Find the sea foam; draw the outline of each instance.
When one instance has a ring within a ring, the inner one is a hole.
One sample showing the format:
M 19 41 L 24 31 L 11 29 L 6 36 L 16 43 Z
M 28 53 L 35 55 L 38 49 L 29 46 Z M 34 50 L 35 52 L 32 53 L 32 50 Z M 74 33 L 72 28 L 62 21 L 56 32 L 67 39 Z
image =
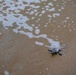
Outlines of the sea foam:
M 29 25 L 27 22 L 29 21 L 29 23 L 31 19 L 34 20 L 35 18 L 35 16 L 39 16 L 39 17 L 36 22 L 38 23 L 41 19 L 42 16 L 45 15 L 46 12 L 50 12 L 51 13 L 47 15 L 48 18 L 46 19 L 50 18 L 51 21 L 52 18 L 59 17 L 60 15 L 60 13 L 55 10 L 59 10 L 55 7 L 54 6 L 54 2 L 58 1 L 56 0 L 54 0 L 49 3 L 42 8 L 42 10 L 40 5 L 30 4 L 33 3 L 37 3 L 35 4 L 39 3 L 48 1 L 46 0 L 18 0 L 17 2 L 13 0 L 6 0 L 4 1 L 3 1 L 0 7 L 0 11 L 3 13 L 0 13 L 0 23 L 1 21 L 5 29 L 8 29 L 8 27 L 13 27 L 14 25 L 12 24 L 16 23 L 17 26 L 14 28 L 13 29 L 14 32 L 17 33 L 23 34 L 27 36 L 29 38 L 38 38 L 36 39 L 42 38 L 48 41 L 48 43 L 50 43 L 49 47 L 48 45 L 44 45 L 44 43 L 42 42 L 35 41 L 36 46 L 37 45 L 44 46 L 49 48 L 53 48 L 53 47 L 57 48 L 57 51 L 60 47 L 60 45 L 59 41 L 54 41 L 53 39 L 49 38 L 48 39 L 48 35 L 44 33 L 45 34 L 42 34 L 40 29 L 39 28 L 39 27 L 34 30 L 35 27 L 36 27 L 34 23 Z M 21 30 L 21 28 L 25 28 L 23 29 L 28 30 L 28 32 Z M 30 19 L 29 16 L 24 16 L 27 15 L 27 14 L 32 16 Z M 19 13 L 22 11 L 24 11 L 24 14 Z M 47 23 L 48 25 L 48 23 L 47 21 L 44 25 L 44 28 Z M 25 8 L 26 8 L 29 7 L 26 11 L 25 12 Z M 4 8 L 6 7 L 6 8 L 4 11 L 3 8 Z M 41 10 L 40 13 L 39 10 L 40 8 Z M 41 26 L 40 24 L 37 25 Z M 35 33 L 34 35 L 33 30 Z M 26 2 L 26 4 L 23 3 Z M 64 8 L 63 5 L 62 7 Z M 62 12 L 62 9 L 61 10 Z

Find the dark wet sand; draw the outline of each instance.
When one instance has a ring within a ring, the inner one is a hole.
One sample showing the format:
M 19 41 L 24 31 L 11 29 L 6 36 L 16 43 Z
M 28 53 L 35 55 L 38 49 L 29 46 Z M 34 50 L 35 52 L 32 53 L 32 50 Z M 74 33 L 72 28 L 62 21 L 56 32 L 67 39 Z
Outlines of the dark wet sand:
M 44 41 L 45 44 L 48 44 L 46 40 L 42 39 L 30 39 L 26 36 L 18 33 L 19 34 L 17 34 L 13 32 L 12 33 L 12 28 L 10 28 L 7 30 L 5 30 L 2 26 L 2 24 L 0 24 L 1 25 L 0 30 L 0 31 L 2 34 L 0 36 L 0 75 L 4 75 L 4 71 L 8 71 L 9 73 L 9 75 L 76 75 L 76 57 L 75 59 L 76 55 L 76 31 L 72 31 L 70 32 L 67 26 L 66 28 L 62 26 L 60 27 L 62 28 L 58 28 L 59 23 L 60 25 L 61 20 L 63 20 L 65 16 L 70 16 L 72 20 L 74 20 L 75 21 L 73 25 L 75 25 L 76 28 L 76 10 L 72 8 L 76 8 L 76 7 L 71 8 L 70 3 L 68 3 L 65 10 L 62 12 L 60 13 L 64 16 L 62 16 L 57 19 L 54 19 L 57 21 L 54 23 L 49 23 L 49 25 L 53 24 L 53 26 L 49 27 L 49 26 L 45 29 L 43 31 L 43 27 L 41 27 L 41 33 L 45 33 L 50 37 L 49 33 L 50 34 L 52 34 L 51 39 L 52 37 L 55 41 L 56 39 L 55 35 L 59 36 L 58 39 L 59 40 L 61 44 L 67 44 L 67 46 L 64 50 L 63 48 L 62 54 L 64 55 L 61 56 L 57 55 L 52 57 L 50 53 L 48 52 L 48 48 L 47 48 L 43 46 L 39 46 L 34 44 L 35 40 Z M 72 24 L 70 20 L 69 22 L 65 23 L 68 25 L 70 23 Z M 52 32 L 53 29 L 56 29 L 56 32 Z M 42 24 L 44 20 L 41 20 L 41 24 Z M 71 0 L 74 2 L 76 2 L 75 0 Z M 70 11 L 71 15 L 67 13 L 69 13 Z

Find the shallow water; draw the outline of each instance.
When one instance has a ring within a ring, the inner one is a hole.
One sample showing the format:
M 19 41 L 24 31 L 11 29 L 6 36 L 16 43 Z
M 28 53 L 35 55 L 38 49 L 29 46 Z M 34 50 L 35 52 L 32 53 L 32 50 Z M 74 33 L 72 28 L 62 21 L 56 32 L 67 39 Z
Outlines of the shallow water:
M 74 42 L 76 35 L 75 36 L 76 28 L 76 6 L 76 1 L 74 0 L 50 0 L 52 1 L 48 0 L 11 0 L 0 0 L 0 53 L 1 51 L 0 57 L 1 75 L 26 75 L 24 74 L 31 75 L 66 75 L 64 74 L 75 75 L 76 73 L 75 71 L 76 67 L 73 65 L 76 65 L 73 57 L 76 56 L 70 51 L 75 51 L 75 40 Z M 68 46 L 62 50 L 62 52 L 63 56 L 61 57 L 57 55 L 57 56 L 52 57 L 50 53 L 48 51 L 49 48 L 55 47 L 58 49 L 60 48 L 62 44 L 64 44 Z M 67 70 L 68 68 L 69 66 L 69 70 Z M 70 61 L 71 63 L 68 62 Z M 57 69 L 60 68 L 59 70 Z M 72 71 L 71 73 L 69 72 Z M 68 56 L 69 54 L 69 58 Z M 73 62 L 72 60 L 73 58 Z M 72 49 L 74 50 L 71 50 Z

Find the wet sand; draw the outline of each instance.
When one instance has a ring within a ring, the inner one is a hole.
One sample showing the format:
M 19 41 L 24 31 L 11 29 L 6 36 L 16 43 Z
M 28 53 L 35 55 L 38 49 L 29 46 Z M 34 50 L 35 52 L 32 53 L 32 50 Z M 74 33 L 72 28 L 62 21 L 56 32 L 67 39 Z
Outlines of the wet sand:
M 6 71 L 10 73 L 6 75 L 76 75 L 76 49 L 75 51 L 76 47 L 76 30 L 73 30 L 73 28 L 76 28 L 76 9 L 75 11 L 76 6 L 74 7 L 72 7 L 72 3 L 74 3 L 76 2 L 75 0 L 71 0 L 71 2 L 67 3 L 66 8 L 67 9 L 63 9 L 65 10 L 61 12 L 61 16 L 57 18 L 53 19 L 51 19 L 53 20 L 49 23 L 47 28 L 45 28 L 42 26 L 40 26 L 41 33 L 44 33 L 48 35 L 49 38 L 50 36 L 53 40 L 57 40 L 61 43 L 59 44 L 65 44 L 68 46 L 62 50 L 62 54 L 64 55 L 60 56 L 59 55 L 51 56 L 52 55 L 48 52 L 48 48 L 43 45 L 44 46 L 39 46 L 35 44 L 35 42 L 36 40 L 41 41 L 48 45 L 51 45 L 47 42 L 48 41 L 42 38 L 36 39 L 38 38 L 31 38 L 33 39 L 28 38 L 28 36 L 18 33 L 15 33 L 12 31 L 13 27 L 8 27 L 10 28 L 6 30 L 3 26 L 1 22 L 0 25 L 0 33 L 3 33 L 0 36 L 0 75 L 4 75 L 5 70 Z M 65 16 L 70 16 L 71 18 L 68 22 L 64 23 L 62 23 L 60 22 L 65 19 Z M 40 21 L 40 24 L 43 24 L 44 22 L 44 18 L 46 18 L 46 14 L 45 17 L 44 15 Z M 30 23 L 35 21 L 30 21 L 29 23 L 28 21 L 28 24 L 32 24 Z M 69 24 L 71 24 L 69 28 L 68 29 Z M 60 25 L 61 24 L 61 27 L 57 27 Z M 52 22 L 55 20 L 57 22 Z M 71 22 L 74 21 L 74 23 Z M 64 26 L 65 24 L 66 26 L 66 27 Z M 23 15 L 23 12 L 22 13 Z M 56 31 L 53 31 L 54 30 Z
M 76 59 L 75 61 L 76 53 L 76 49 L 75 51 L 76 47 L 76 43 L 75 38 L 76 40 L 76 35 L 74 34 L 72 34 L 73 36 L 74 37 L 70 36 L 68 36 L 72 38 L 69 39 L 70 38 L 66 38 L 69 40 L 63 41 L 65 42 L 67 41 L 68 43 L 68 47 L 64 49 L 63 49 L 62 53 L 63 55 L 61 56 L 57 55 L 52 57 L 50 53 L 49 54 L 48 49 L 43 46 L 41 47 L 34 44 L 34 40 L 29 39 L 29 38 L 24 35 L 18 34 L 16 34 L 9 29 L 10 30 L 5 30 L 1 36 L 0 37 L 0 74 L 3 75 L 4 75 L 4 71 L 8 70 L 7 71 L 11 74 L 9 75 L 26 75 L 24 74 L 29 75 L 67 75 L 65 74 L 69 75 L 67 74 L 71 75 L 75 75 L 76 73 Z

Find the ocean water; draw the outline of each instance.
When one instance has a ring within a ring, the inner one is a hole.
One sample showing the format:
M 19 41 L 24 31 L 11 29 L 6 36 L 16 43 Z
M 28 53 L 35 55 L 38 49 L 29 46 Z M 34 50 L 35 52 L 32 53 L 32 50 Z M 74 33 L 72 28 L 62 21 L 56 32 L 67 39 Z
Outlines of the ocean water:
M 49 48 L 53 48 L 53 47 L 57 48 L 57 50 L 61 48 L 60 41 L 56 41 L 51 38 L 51 36 L 48 37 L 48 33 L 47 29 L 49 26 L 52 30 L 51 25 L 54 25 L 50 22 L 54 22 L 55 24 L 56 20 L 54 20 L 60 18 L 58 17 L 62 17 L 62 16 L 61 12 L 64 11 L 65 8 L 68 2 L 70 2 L 70 0 L 61 0 L 60 4 L 58 0 L 50 0 L 52 1 L 44 0 L 16 0 L 18 1 L 14 0 L 0 0 L 0 22 L 1 22 L 3 26 L 6 30 L 10 28 L 8 27 L 13 27 L 12 30 L 13 32 L 22 34 L 32 39 L 33 38 L 38 38 L 36 39 L 42 38 L 46 40 L 47 40 L 50 45 L 44 44 L 44 42 L 36 41 L 35 42 L 36 45 L 44 46 Z M 60 22 L 60 25 L 55 26 L 55 28 L 51 31 L 56 32 L 57 30 L 57 28 L 64 27 L 68 26 L 66 24 L 63 23 L 65 23 L 69 20 L 70 20 L 71 17 L 69 16 L 65 16 L 65 20 Z M 73 26 L 72 29 L 69 29 L 70 33 L 72 30 L 76 30 L 75 29 Z M 69 28 L 71 24 L 68 24 L 68 25 Z M 61 24 L 65 24 L 64 25 L 61 26 Z M 71 21 L 72 23 L 75 21 Z M 43 34 L 42 32 L 43 29 Z M 50 31 L 50 33 L 49 36 L 51 33 Z M 60 36 L 55 36 L 58 37 Z M 1 32 L 0 34 L 2 34 Z

